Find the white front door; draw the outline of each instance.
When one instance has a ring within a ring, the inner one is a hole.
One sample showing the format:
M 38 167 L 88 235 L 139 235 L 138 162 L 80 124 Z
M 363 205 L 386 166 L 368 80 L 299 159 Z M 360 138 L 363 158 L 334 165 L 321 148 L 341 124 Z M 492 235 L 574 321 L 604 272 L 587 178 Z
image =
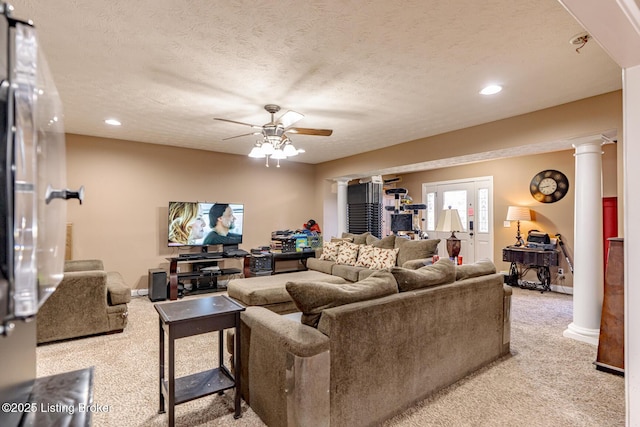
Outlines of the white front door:
M 438 247 L 438 252 L 441 257 L 447 257 L 446 240 L 452 234 L 448 232 L 439 232 L 435 230 L 438 218 L 443 209 L 453 208 L 457 210 L 464 229 L 454 235 L 461 240 L 461 255 L 465 264 L 473 263 L 477 260 L 485 258 L 493 260 L 492 193 L 492 176 L 471 179 L 422 184 L 423 203 L 428 207 L 424 212 L 424 228 L 430 238 L 437 238 L 442 239 Z

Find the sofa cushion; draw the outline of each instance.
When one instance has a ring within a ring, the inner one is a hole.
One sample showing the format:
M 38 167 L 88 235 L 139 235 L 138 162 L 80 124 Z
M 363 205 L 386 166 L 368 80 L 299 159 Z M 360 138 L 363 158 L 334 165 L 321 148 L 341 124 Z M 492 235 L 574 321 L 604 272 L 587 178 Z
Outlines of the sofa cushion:
M 361 267 L 370 268 L 373 263 L 374 257 L 374 247 L 369 245 L 362 245 L 359 250 L 358 254 L 358 258 L 355 264 L 355 266 Z
M 309 270 L 313 270 L 328 274 L 331 274 L 333 265 L 337 263 L 334 261 L 323 260 L 321 259 L 312 257 L 307 259 L 306 265 Z
M 360 271 L 365 270 L 371 271 L 368 268 L 349 265 L 337 264 L 333 265 L 331 274 L 345 279 L 351 282 L 355 282 L 359 280 L 359 275 Z
M 361 234 L 355 234 L 351 233 L 343 232 L 341 236 L 343 238 L 353 238 L 353 243 L 358 244 L 366 244 L 366 240 L 367 236 L 371 234 L 370 232 L 366 232 Z
M 319 259 L 323 260 L 332 261 L 336 261 L 339 251 L 339 249 L 343 242 L 341 241 L 337 241 L 335 242 L 323 242 L 322 253 Z
M 397 265 L 401 266 L 406 262 L 410 260 L 427 258 L 432 256 L 437 253 L 437 247 L 441 239 L 411 240 L 400 238 L 395 238 L 395 248 L 399 249 L 397 260 Z
M 383 248 L 387 249 L 391 249 L 395 248 L 396 235 L 392 235 L 386 236 L 380 239 L 375 236 L 371 235 L 367 236 L 366 240 L 366 244 L 371 246 Z
M 496 272 L 496 268 L 492 261 L 488 259 L 482 259 L 473 264 L 460 265 L 456 267 L 456 280 L 462 280 L 466 279 L 495 273 Z
M 308 270 L 306 271 L 292 272 L 280 275 L 262 276 L 258 278 L 252 278 L 234 279 L 229 282 L 227 286 L 227 291 L 229 296 L 239 301 L 246 306 L 266 306 L 291 301 L 291 299 L 284 285 L 287 281 L 302 281 L 306 282 L 310 281 L 340 283 L 345 283 L 345 279 L 316 271 Z
M 344 242 L 339 246 L 338 254 L 336 260 L 337 264 L 355 265 L 358 256 L 358 252 L 360 245 L 354 243 Z
M 64 271 L 66 272 L 89 271 L 104 270 L 104 266 L 102 260 L 96 259 L 90 259 L 86 260 L 66 260 L 64 263 Z
M 393 275 L 387 272 L 378 271 L 361 281 L 353 283 L 337 284 L 331 284 L 324 282 L 287 282 L 286 287 L 287 291 L 302 314 L 301 319 L 302 323 L 316 328 L 323 310 L 329 308 L 356 302 L 369 300 L 397 293 L 397 285 Z
M 374 253 L 372 265 L 370 267 L 371 269 L 378 270 L 389 269 L 395 266 L 398 253 L 398 249 L 385 249 L 374 247 Z
M 332 242 L 346 242 L 353 243 L 354 238 L 342 238 L 334 237 L 332 236 L 330 240 Z
M 455 265 L 449 259 L 443 258 L 434 264 L 414 270 L 398 267 L 393 267 L 390 272 L 396 280 L 400 292 L 403 292 L 443 284 L 454 283 L 456 274 Z

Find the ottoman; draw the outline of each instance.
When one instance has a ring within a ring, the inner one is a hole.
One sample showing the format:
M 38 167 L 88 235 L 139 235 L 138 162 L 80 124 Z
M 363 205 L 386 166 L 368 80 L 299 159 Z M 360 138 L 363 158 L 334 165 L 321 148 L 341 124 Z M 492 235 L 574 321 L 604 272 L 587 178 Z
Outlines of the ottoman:
M 231 280 L 227 286 L 227 292 L 229 296 L 246 306 L 261 306 L 279 314 L 283 314 L 292 313 L 298 311 L 287 291 L 285 286 L 287 282 L 294 281 L 298 282 L 303 281 L 319 281 L 338 284 L 347 283 L 343 278 L 313 270 L 295 272 Z

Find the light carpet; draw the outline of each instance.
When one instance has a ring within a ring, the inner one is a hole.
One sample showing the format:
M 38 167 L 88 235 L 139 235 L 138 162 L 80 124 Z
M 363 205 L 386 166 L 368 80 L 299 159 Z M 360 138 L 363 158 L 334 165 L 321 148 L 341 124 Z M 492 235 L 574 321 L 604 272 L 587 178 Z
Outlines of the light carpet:
M 594 346 L 563 337 L 562 332 L 572 320 L 572 296 L 532 291 L 514 288 L 512 305 L 511 354 L 478 371 L 409 408 L 386 422 L 384 426 L 590 426 L 625 426 L 624 378 L 596 370 L 593 364 L 598 349 Z M 39 346 L 37 352 L 39 377 L 94 366 L 94 403 L 108 407 L 108 411 L 93 414 L 93 426 L 164 426 L 167 422 L 167 414 L 158 414 L 158 317 L 152 303 L 145 297 L 136 297 L 129 303 L 129 324 L 123 333 L 86 338 Z M 233 419 L 233 391 L 227 391 L 223 396 L 213 395 L 176 406 L 176 426 L 264 426 L 258 416 L 243 402 L 241 419 Z M 217 332 L 176 340 L 177 377 L 217 367 Z

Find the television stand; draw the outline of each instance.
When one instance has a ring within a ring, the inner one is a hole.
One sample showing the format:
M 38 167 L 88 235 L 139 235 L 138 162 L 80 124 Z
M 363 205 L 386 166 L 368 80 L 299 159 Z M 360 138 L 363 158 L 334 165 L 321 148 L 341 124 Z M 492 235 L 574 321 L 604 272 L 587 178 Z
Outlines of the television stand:
M 193 286 L 190 290 L 184 289 L 182 296 L 193 295 L 202 293 L 217 292 L 226 290 L 226 287 L 223 288 L 218 286 L 218 279 L 222 276 L 226 276 L 243 273 L 241 268 L 222 268 L 218 265 L 226 260 L 221 254 L 212 252 L 204 252 L 202 253 L 194 253 L 187 256 L 181 255 L 176 257 L 166 258 L 170 261 L 169 276 L 169 290 L 168 295 L 170 300 L 176 300 L 179 296 L 178 288 L 180 283 L 189 280 Z M 191 271 L 178 272 L 180 263 L 185 264 L 190 264 Z M 243 258 L 240 255 L 233 258 Z

